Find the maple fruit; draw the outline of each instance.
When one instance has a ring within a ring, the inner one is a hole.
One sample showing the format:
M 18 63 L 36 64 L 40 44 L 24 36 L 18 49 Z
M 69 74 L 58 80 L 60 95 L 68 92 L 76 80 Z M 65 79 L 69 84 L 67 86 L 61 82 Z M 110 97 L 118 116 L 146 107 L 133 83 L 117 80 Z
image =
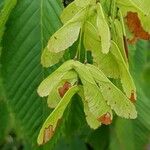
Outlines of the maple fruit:
M 26 145 L 30 149 L 38 149 L 35 139 L 39 131 L 38 141 L 38 145 L 47 144 L 39 149 L 54 149 L 50 147 L 63 137 L 65 142 L 69 135 L 77 135 L 78 139 L 83 136 L 82 143 L 86 139 L 87 144 L 93 143 L 92 148 L 102 149 L 104 143 L 98 145 L 100 138 L 95 138 L 97 134 L 110 139 L 107 143 L 109 149 L 123 148 L 126 149 L 144 149 L 138 146 L 146 143 L 147 131 L 149 131 L 149 102 L 146 96 L 146 92 L 149 86 L 143 84 L 143 69 L 146 70 L 145 65 L 147 57 L 148 43 L 144 40 L 149 40 L 150 28 L 150 13 L 149 8 L 150 4 L 150 0 L 112 0 L 108 1 L 104 0 L 47 0 L 41 1 L 23 0 L 20 2 L 16 0 L 0 0 L 0 49 L 2 53 L 1 68 L 2 84 L 2 98 L 5 104 L 5 92 L 3 95 L 3 86 L 6 90 L 6 98 L 15 118 L 15 122 L 18 122 L 21 126 L 21 137 L 25 138 Z M 0 129 L 0 140 L 2 134 L 6 131 L 6 115 L 3 115 L 3 102 L 0 110 L 2 119 Z M 87 131 L 86 135 L 82 136 L 86 127 L 86 130 L 92 131 L 92 139 Z M 100 128 L 102 124 L 111 126 L 109 127 Z M 136 98 L 136 92 L 138 95 L 138 102 L 135 106 Z M 41 61 L 42 66 L 40 65 L 39 56 L 42 52 Z M 71 138 L 68 142 L 72 143 L 75 138 Z M 62 7 L 62 2 L 68 7 Z M 98 127 L 103 132 L 97 132 Z M 106 133 L 104 128 L 110 131 Z M 41 81 L 38 90 L 37 86 Z M 36 93 L 37 89 L 40 98 Z M 122 143 L 117 139 L 122 139 Z M 131 46 L 129 43 L 136 44 Z M 137 82 L 135 87 L 134 80 Z M 137 119 L 133 122 L 131 119 Z
M 57 99 L 54 111 L 49 116 L 42 126 L 38 139 L 38 143 L 42 143 L 44 129 L 51 125 L 56 126 L 56 122 L 62 117 L 63 113 L 72 97 L 74 94 L 78 94 L 82 99 L 87 122 L 91 128 L 96 129 L 102 124 L 108 125 L 112 123 L 113 114 L 127 119 L 135 119 L 137 116 L 136 106 L 133 104 L 136 100 L 136 88 L 131 74 L 130 74 L 128 58 L 129 53 L 128 46 L 128 42 L 135 42 L 139 38 L 148 40 L 150 37 L 149 33 L 145 31 L 138 16 L 140 11 L 134 12 L 137 8 L 133 9 L 125 8 L 125 1 L 114 1 L 111 3 L 112 7 L 108 6 L 107 2 L 103 2 L 96 0 L 75 0 L 65 8 L 61 15 L 63 26 L 51 36 L 45 49 L 42 55 L 41 60 L 43 67 L 49 67 L 61 61 L 68 49 L 75 45 L 76 47 L 73 51 L 74 55 L 71 60 L 63 61 L 62 64 L 53 74 L 48 76 L 40 85 L 38 89 L 39 96 L 49 96 L 48 100 L 49 100 L 48 104 L 50 105 L 50 101 Z M 63 77 L 70 71 L 74 71 L 74 76 L 70 80 L 74 83 L 81 80 L 77 86 L 71 86 L 69 77 L 61 88 L 57 86 L 63 82 Z M 130 32 L 134 37 L 129 41 L 125 26 L 127 25 Z M 117 80 L 122 85 L 119 86 L 112 82 L 110 78 Z M 60 97 L 51 96 L 57 94 L 54 89 L 57 88 Z M 51 82 L 57 80 L 57 84 L 53 83 L 54 87 L 50 85 Z M 91 58 L 87 58 L 89 50 L 91 54 Z M 88 59 L 92 59 L 91 64 L 82 62 L 89 62 Z M 134 7 L 133 3 L 127 2 L 133 6 Z M 127 14 L 125 18 L 123 13 Z M 51 100 L 51 97 L 55 99 Z

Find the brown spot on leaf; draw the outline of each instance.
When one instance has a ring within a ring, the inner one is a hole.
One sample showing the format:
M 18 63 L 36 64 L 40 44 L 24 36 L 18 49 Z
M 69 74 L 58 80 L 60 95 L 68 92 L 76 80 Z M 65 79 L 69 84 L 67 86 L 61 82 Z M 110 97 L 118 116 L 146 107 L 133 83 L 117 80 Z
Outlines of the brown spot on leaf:
M 63 97 L 67 91 L 68 91 L 71 86 L 72 85 L 68 82 L 64 82 L 66 83 L 61 87 L 58 89 L 60 96 L 61 97 Z
M 97 119 L 98 121 L 105 125 L 108 125 L 112 123 L 111 117 L 110 113 L 107 113 L 101 116 L 101 117 Z
M 130 98 L 131 102 L 135 103 L 136 101 L 136 93 L 133 91 L 132 90 Z
M 45 144 L 46 143 L 51 139 L 54 133 L 53 128 L 53 126 L 51 125 L 47 128 L 45 128 L 44 133 L 43 143 Z
M 143 29 L 141 22 L 138 16 L 138 13 L 130 12 L 128 12 L 126 18 L 127 25 L 130 31 L 133 33 L 134 37 L 132 40 L 127 40 L 130 42 L 128 43 L 132 43 L 136 42 L 137 38 L 138 39 L 150 40 L 150 34 Z
M 44 133 L 43 144 L 47 143 L 53 136 L 56 129 L 56 127 L 57 129 L 61 122 L 61 119 L 58 119 L 55 129 L 54 129 L 52 125 L 49 125 L 48 128 L 45 128 Z

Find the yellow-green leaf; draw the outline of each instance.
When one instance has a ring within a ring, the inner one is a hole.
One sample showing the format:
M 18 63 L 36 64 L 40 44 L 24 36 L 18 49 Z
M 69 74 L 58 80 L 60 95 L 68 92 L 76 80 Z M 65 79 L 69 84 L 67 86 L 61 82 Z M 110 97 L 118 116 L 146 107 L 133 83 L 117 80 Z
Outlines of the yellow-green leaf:
M 97 3 L 97 23 L 98 33 L 101 38 L 102 52 L 104 53 L 108 53 L 110 48 L 111 42 L 111 38 L 109 26 L 107 22 L 104 14 L 103 9 L 100 3 Z
M 73 95 L 79 91 L 79 88 L 77 86 L 73 86 L 75 87 L 70 88 L 59 103 L 52 113 L 50 114 L 44 123 L 40 131 L 37 142 L 38 142 L 39 145 L 44 144 L 50 140 L 55 132 L 56 129 L 59 124 L 59 122 L 62 118 L 63 114 L 71 99 Z

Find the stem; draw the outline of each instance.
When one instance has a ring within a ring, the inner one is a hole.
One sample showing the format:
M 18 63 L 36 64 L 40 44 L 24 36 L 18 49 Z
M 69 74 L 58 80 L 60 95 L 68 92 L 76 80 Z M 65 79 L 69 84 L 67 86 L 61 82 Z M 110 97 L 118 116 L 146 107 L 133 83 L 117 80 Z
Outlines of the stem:
M 82 25 L 79 38 L 79 44 L 78 45 L 76 57 L 78 61 L 79 59 L 80 62 L 84 62 L 86 58 L 85 59 L 86 55 L 85 57 L 86 53 L 86 52 L 84 48 L 82 38 L 83 40 L 84 32 L 84 28 L 88 14 L 89 8 L 90 6 L 86 8 L 86 13 L 84 19 L 82 23 Z M 84 57 L 84 61 L 83 59 Z
M 111 13 L 112 19 L 114 22 L 116 15 L 116 0 L 112 0 L 111 3 Z
M 119 11 L 119 15 L 122 26 L 122 28 L 124 36 L 126 36 L 125 26 L 122 14 L 120 10 Z
M 79 43 L 77 53 L 77 58 L 80 62 L 81 60 L 81 49 L 82 51 L 81 47 L 82 48 L 81 44 L 82 40 L 83 29 L 81 28 L 79 40 Z

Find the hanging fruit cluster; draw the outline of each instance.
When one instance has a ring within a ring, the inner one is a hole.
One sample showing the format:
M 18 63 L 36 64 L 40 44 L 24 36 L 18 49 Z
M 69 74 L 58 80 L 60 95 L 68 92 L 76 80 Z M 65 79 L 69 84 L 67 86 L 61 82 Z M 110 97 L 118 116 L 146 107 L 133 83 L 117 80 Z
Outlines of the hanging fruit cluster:
M 144 6 L 131 0 L 124 1 L 120 0 L 112 0 L 108 1 L 102 0 L 76 0 L 66 7 L 62 13 L 61 18 L 63 25 L 50 39 L 42 54 L 41 61 L 43 67 L 50 67 L 59 62 L 63 61 L 62 65 L 45 79 L 40 85 L 38 89 L 38 94 L 42 97 L 48 96 L 47 103 L 50 108 L 55 108 L 53 112 L 49 116 L 44 123 L 38 137 L 38 144 L 42 144 L 51 139 L 58 125 L 58 123 L 61 118 L 73 95 L 78 94 L 82 99 L 87 122 L 90 127 L 94 129 L 98 128 L 102 124 L 108 125 L 112 122 L 114 114 L 127 119 L 134 119 L 138 116 L 134 104 L 136 100 L 136 88 L 129 70 L 128 59 L 128 46 L 127 42 L 134 43 L 139 38 L 150 39 L 150 35 L 146 25 L 142 21 L 144 22 L 145 17 L 149 17 L 149 12 L 147 15 L 148 10 L 142 11 L 139 6 Z M 63 56 L 65 55 L 66 51 L 75 54 L 71 60 L 64 61 Z M 109 79 L 114 79 L 120 82 L 121 86 L 116 85 Z M 89 51 L 92 60 L 92 64 L 89 64 Z M 74 51 L 68 50 L 73 44 L 76 48 L 72 50 Z

